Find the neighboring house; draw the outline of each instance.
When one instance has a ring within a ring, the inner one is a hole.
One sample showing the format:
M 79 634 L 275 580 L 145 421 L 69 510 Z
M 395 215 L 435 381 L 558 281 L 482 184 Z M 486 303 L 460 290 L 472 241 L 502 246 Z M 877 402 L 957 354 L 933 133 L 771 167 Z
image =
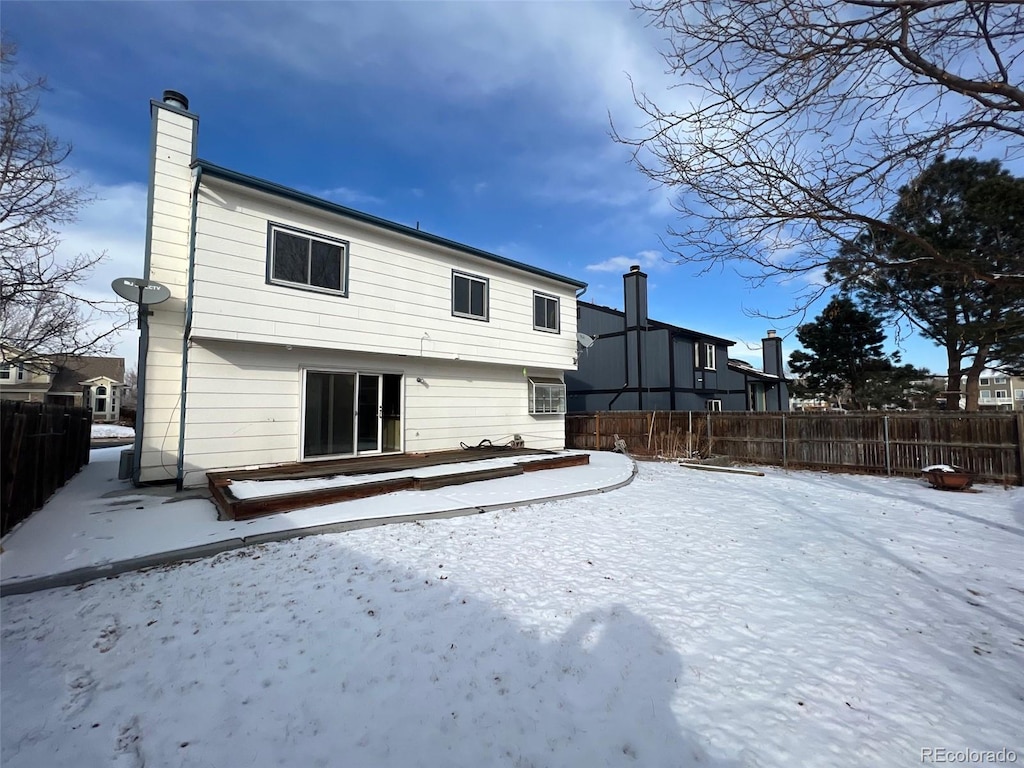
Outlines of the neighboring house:
M 764 369 L 760 370 L 743 361 L 729 358 L 729 349 L 736 342 L 650 319 L 647 314 L 647 275 L 634 265 L 624 278 L 624 312 L 584 302 L 578 302 L 579 331 L 595 341 L 588 348 L 581 350 L 577 370 L 565 376 L 570 412 L 587 412 L 610 410 L 665 410 L 782 411 L 790 409 L 787 385 L 783 374 L 781 340 L 772 330 L 763 341 Z
M 61 356 L 48 360 L 35 360 L 30 363 L 5 362 L 0 365 L 0 398 L 4 399 L 55 404 L 73 407 L 87 407 L 92 409 L 94 421 L 115 421 L 119 419 L 125 366 L 124 358 L 84 356 Z
M 169 287 L 171 297 L 142 315 L 137 426 L 133 478 L 135 482 L 176 481 L 179 487 L 202 485 L 207 471 L 333 457 L 452 449 L 489 440 L 497 444 L 520 436 L 527 447 L 564 448 L 564 372 L 576 367 L 576 295 L 586 284 L 196 159 L 197 118 L 182 95 L 165 91 L 163 102 L 151 101 L 153 147 L 144 277 Z
M 981 375 L 979 381 L 979 409 L 1002 411 L 1024 410 L 1024 377 L 1010 375 L 986 369 Z M 963 387 L 966 387 L 966 377 L 962 377 Z M 963 407 L 964 398 L 960 399 Z

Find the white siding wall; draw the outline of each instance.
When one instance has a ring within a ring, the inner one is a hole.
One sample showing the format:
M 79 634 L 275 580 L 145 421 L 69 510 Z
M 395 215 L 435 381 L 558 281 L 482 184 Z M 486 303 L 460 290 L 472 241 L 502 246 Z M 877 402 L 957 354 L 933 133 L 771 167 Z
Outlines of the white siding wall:
M 150 261 L 146 277 L 170 288 L 171 298 L 151 308 L 153 313 L 149 318 L 149 350 L 145 370 L 145 400 L 140 480 L 144 482 L 153 482 L 175 478 L 179 435 L 182 353 L 188 273 L 192 149 L 194 119 L 158 105 L 153 105 L 155 129 L 152 226 L 148 233 Z
M 564 419 L 560 416 L 532 416 L 528 414 L 528 383 L 522 367 L 366 354 L 304 348 L 206 340 L 194 343 L 190 349 L 185 444 L 185 486 L 204 485 L 206 470 L 296 461 L 300 459 L 303 369 L 404 374 L 402 420 L 405 451 L 416 452 L 458 448 L 460 441 L 473 445 L 484 439 L 502 443 L 518 432 L 529 448 L 558 449 L 564 446 Z M 528 368 L 530 376 L 559 376 L 560 370 Z
M 560 283 L 296 203 L 290 203 L 233 184 L 204 178 L 199 195 L 192 334 L 197 337 L 408 355 L 572 370 L 576 351 L 576 306 L 573 288 Z M 349 242 L 348 298 L 266 283 L 268 220 Z M 489 278 L 489 322 L 452 317 L 451 274 L 454 269 Z M 561 334 L 533 330 L 533 290 L 559 296 Z

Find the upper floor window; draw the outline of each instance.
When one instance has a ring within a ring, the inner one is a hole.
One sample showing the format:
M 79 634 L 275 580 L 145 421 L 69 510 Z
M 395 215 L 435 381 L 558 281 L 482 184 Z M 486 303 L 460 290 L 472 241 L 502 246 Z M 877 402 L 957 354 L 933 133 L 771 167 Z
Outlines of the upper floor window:
M 991 399 L 993 393 L 989 390 L 983 390 L 979 393 L 981 399 Z
M 453 271 L 452 276 L 452 313 L 456 316 L 487 321 L 488 317 L 489 303 L 488 298 L 489 282 L 486 278 Z
M 713 343 L 701 342 L 695 343 L 695 368 L 702 369 L 700 368 L 714 370 L 716 366 L 715 346 Z
M 1007 390 L 995 390 L 995 398 L 1000 399 L 1004 399 L 1008 398 Z
M 560 305 L 559 298 L 539 293 L 534 291 L 534 329 L 559 333 L 559 323 Z
M 16 380 L 20 381 L 24 379 L 24 368 L 20 365 L 13 365 L 9 363 L 2 363 L 0 366 L 0 380 L 8 380 L 6 381 Z
M 722 411 L 722 401 L 719 399 L 711 399 L 706 401 L 706 409 L 709 411 L 718 412 Z
M 286 228 L 270 223 L 268 269 L 268 278 L 271 283 L 301 287 L 313 290 L 346 295 L 346 287 L 348 242 Z
M 988 386 L 992 383 L 990 377 L 980 377 L 979 381 L 979 385 L 982 386 Z

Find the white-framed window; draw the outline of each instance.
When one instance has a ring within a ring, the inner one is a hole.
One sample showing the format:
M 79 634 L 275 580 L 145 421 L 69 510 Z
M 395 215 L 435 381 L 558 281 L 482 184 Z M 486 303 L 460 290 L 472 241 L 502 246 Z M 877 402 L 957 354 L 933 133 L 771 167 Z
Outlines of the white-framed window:
M 566 386 L 561 380 L 552 378 L 529 378 L 529 414 L 564 414 L 566 410 Z
M 1008 394 L 1007 390 L 996 390 L 994 395 L 996 399 L 1008 399 Z
M 987 400 L 992 398 L 992 392 L 989 390 L 981 390 L 980 393 L 980 399 Z
M 714 412 L 718 412 L 722 411 L 722 401 L 718 399 L 711 399 L 706 401 L 706 410 Z
M 560 298 L 537 292 L 533 293 L 534 308 L 534 329 L 547 332 L 560 333 L 559 319 L 560 311 Z
M 24 367 L 20 365 L 14 365 L 10 363 L 2 363 L 0 366 L 0 380 L 12 381 L 13 380 L 22 381 L 25 377 Z
M 997 375 L 992 378 L 992 383 L 998 385 L 1006 384 L 1009 383 L 1009 377 L 1005 375 Z
M 982 386 L 989 386 L 991 383 L 991 378 L 989 377 L 981 377 L 979 380 L 979 385 Z
M 346 296 L 347 292 L 347 264 L 348 242 L 276 224 L 270 222 L 268 238 L 268 271 L 267 278 L 269 283 Z
M 96 387 L 94 398 L 94 410 L 98 412 L 107 412 L 107 401 L 106 397 L 107 393 L 107 388 L 103 385 Z
M 1014 389 L 1014 399 L 1020 401 L 1024 401 L 1024 389 Z
M 696 354 L 695 367 L 713 370 L 716 368 L 716 352 L 714 343 L 705 342 L 701 342 L 696 345 Z
M 452 314 L 455 316 L 485 321 L 488 320 L 489 303 L 488 299 L 489 287 L 489 279 L 470 274 L 452 271 Z

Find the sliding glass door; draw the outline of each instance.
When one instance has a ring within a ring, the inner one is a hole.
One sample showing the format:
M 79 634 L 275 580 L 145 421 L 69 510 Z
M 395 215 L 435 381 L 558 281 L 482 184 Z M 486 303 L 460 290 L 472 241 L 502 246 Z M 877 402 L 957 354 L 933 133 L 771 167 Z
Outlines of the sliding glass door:
M 381 428 L 381 397 L 380 374 L 357 374 L 357 383 L 356 414 L 357 426 L 357 453 L 380 452 Z
M 369 373 L 343 373 L 307 371 L 305 379 L 305 399 L 303 457 L 339 456 L 381 452 L 382 446 L 383 389 L 381 375 Z

